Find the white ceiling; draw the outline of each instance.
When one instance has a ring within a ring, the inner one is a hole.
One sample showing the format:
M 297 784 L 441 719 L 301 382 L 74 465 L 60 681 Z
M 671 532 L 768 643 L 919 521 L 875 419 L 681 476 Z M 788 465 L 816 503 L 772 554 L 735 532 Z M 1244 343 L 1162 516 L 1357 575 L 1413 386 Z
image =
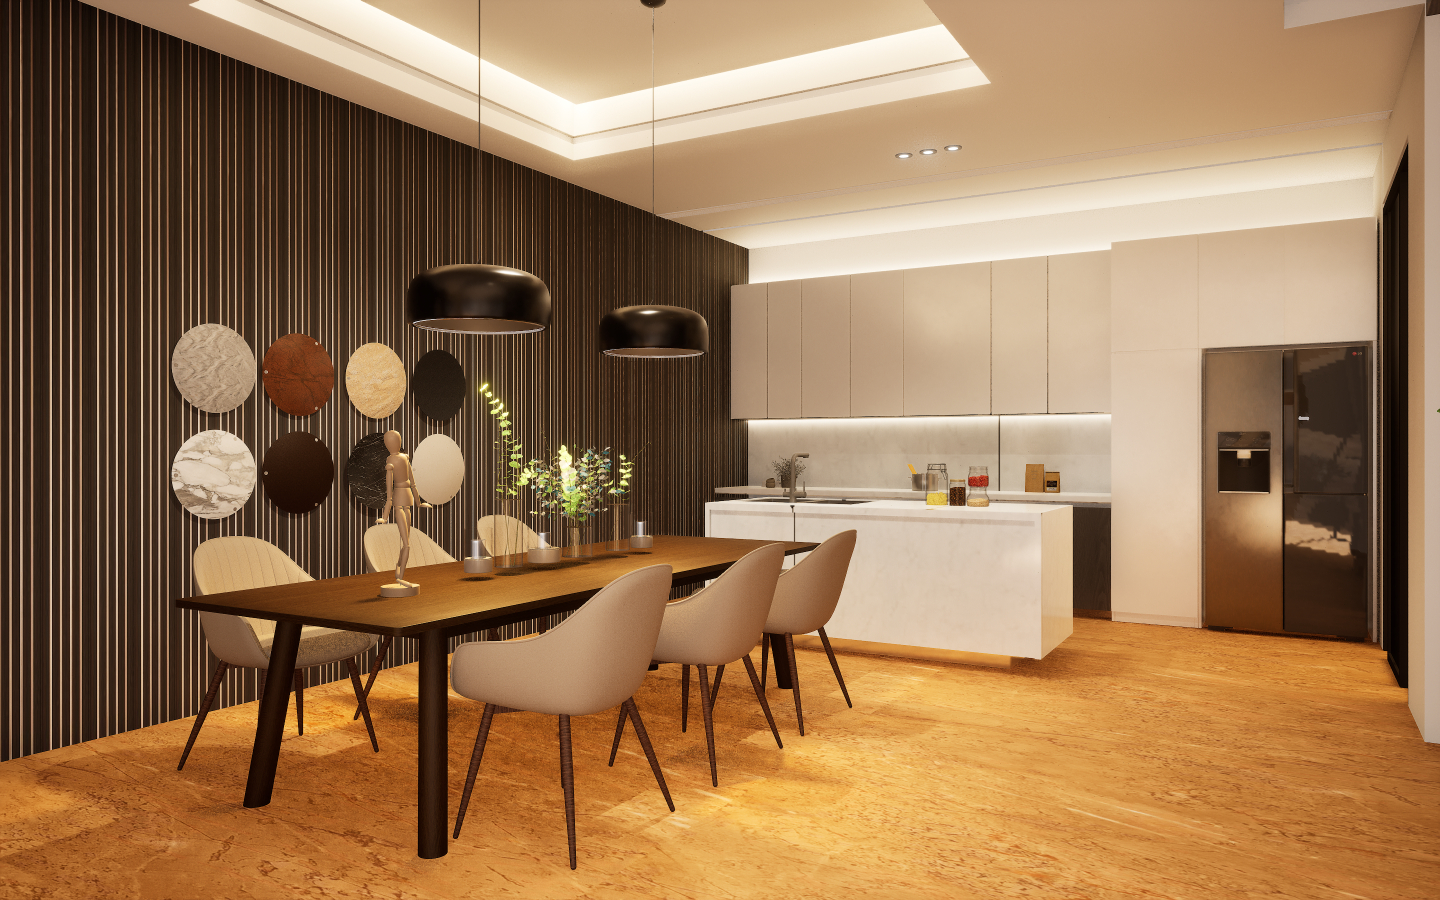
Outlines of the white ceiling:
M 659 213 L 745 246 L 764 247 L 1329 183 L 1369 178 L 1422 10 L 1380 0 L 1099 0 L 927 0 L 672 0 L 656 13 L 656 70 L 663 123 L 657 128 L 656 193 Z M 638 206 L 650 207 L 650 134 L 631 107 L 597 137 L 579 138 L 520 110 L 629 103 L 650 84 L 650 13 L 636 0 L 484 0 L 485 97 L 483 146 L 489 151 Z M 369 0 L 378 21 L 396 23 L 367 45 L 376 48 L 409 33 L 447 45 L 409 65 L 349 40 L 350 64 L 327 59 L 197 9 L 187 0 L 89 0 L 95 5 L 467 143 L 476 143 L 474 85 L 463 86 L 476 45 L 476 4 L 465 0 Z M 879 39 L 893 41 L 941 24 L 963 60 L 918 56 L 920 72 L 899 72 L 875 53 L 836 49 Z M 734 70 L 750 71 L 751 95 L 726 94 L 717 112 L 665 106 L 667 97 L 742 76 Z M 299 15 L 358 0 L 199 0 Z M 953 143 L 964 150 L 900 161 L 894 153 Z M 460 68 L 450 77 L 436 72 L 447 59 Z M 1302 12 L 1316 23 L 1286 28 Z M 583 140 L 610 142 L 575 151 Z

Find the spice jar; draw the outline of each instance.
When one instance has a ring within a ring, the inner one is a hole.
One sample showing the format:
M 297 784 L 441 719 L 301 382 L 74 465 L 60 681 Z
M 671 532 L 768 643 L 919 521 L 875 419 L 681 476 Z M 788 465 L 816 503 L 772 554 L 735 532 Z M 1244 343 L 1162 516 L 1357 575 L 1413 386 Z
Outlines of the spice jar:
M 971 466 L 969 470 L 968 485 L 969 490 L 966 505 L 970 507 L 987 507 L 991 504 L 988 495 L 989 478 L 987 466 Z
M 948 498 L 946 491 L 949 481 L 946 463 L 932 463 L 927 466 L 926 478 L 927 484 L 927 492 L 926 501 L 928 506 L 946 506 Z
M 953 507 L 966 505 L 966 488 L 964 479 L 951 479 L 949 483 L 949 505 Z

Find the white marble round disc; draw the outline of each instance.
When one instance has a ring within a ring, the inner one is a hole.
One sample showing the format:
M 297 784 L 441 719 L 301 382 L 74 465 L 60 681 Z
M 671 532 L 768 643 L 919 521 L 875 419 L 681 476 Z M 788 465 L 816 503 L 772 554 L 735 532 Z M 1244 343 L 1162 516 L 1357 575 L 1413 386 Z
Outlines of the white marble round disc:
M 399 408 L 405 397 L 407 380 L 404 364 L 392 349 L 380 343 L 369 343 L 357 348 L 347 364 L 345 378 L 346 391 L 352 403 L 366 418 L 381 419 L 387 417 Z
M 228 412 L 243 404 L 253 391 L 257 380 L 255 356 L 245 339 L 235 331 L 222 325 L 211 323 L 197 326 L 186 332 L 177 342 L 172 352 L 171 366 L 173 379 L 182 396 L 193 405 L 207 412 L 218 413 Z
M 208 519 L 220 519 L 234 514 L 248 502 L 256 486 L 257 470 L 255 459 L 243 441 L 233 434 L 222 430 L 208 430 L 195 435 L 184 443 L 174 457 L 171 476 L 172 487 L 181 505 L 195 516 Z
M 434 434 L 423 440 L 413 453 L 411 463 L 414 472 L 417 490 L 422 500 L 435 505 L 445 504 L 458 493 L 464 478 L 464 458 L 461 450 L 454 440 L 444 434 Z

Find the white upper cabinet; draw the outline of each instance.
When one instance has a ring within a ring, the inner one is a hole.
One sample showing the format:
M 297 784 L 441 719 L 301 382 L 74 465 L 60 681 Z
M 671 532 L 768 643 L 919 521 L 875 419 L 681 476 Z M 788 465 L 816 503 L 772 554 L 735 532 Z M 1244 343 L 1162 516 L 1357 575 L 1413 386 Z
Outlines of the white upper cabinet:
M 732 419 L 764 418 L 768 416 L 768 285 L 764 284 L 732 286 L 731 327 L 731 371 Z
M 842 276 L 807 279 L 802 282 L 802 380 L 802 415 L 807 418 L 828 417 L 849 417 L 851 413 L 851 276 Z
M 898 270 L 850 276 L 851 318 L 850 347 L 850 416 L 900 416 L 904 414 L 904 273 Z
M 768 286 L 767 347 L 767 376 L 768 418 L 798 418 L 803 415 L 802 406 L 802 346 L 803 309 L 801 281 L 772 282 Z
M 989 414 L 990 408 L 990 262 L 906 270 L 904 274 L 904 415 L 948 415 Z
M 1047 381 L 1047 345 L 1048 261 L 1046 257 L 996 261 L 991 264 L 991 357 L 992 363 L 991 412 L 995 414 L 1032 414 L 1048 412 Z
M 1049 257 L 1049 389 L 1048 413 L 1076 413 L 1111 412 L 1111 250 Z

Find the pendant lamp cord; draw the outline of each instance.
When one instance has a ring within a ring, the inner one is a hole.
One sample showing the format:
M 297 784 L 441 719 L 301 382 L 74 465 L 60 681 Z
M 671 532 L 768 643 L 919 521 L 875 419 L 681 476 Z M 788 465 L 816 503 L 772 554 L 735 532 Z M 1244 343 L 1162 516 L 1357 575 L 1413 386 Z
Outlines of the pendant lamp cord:
M 651 6 L 651 71 L 652 89 L 651 93 L 652 107 L 652 158 L 651 162 L 652 174 L 652 195 L 650 231 L 651 281 L 649 294 L 653 302 L 655 284 L 658 280 L 658 263 L 655 250 L 656 214 L 656 86 L 655 61 L 655 43 L 656 15 L 655 8 Z
M 487 255 L 484 246 L 485 229 L 483 180 L 484 176 L 483 148 L 483 53 L 483 0 L 477 0 L 477 187 L 477 225 L 478 249 L 477 262 L 483 262 Z

